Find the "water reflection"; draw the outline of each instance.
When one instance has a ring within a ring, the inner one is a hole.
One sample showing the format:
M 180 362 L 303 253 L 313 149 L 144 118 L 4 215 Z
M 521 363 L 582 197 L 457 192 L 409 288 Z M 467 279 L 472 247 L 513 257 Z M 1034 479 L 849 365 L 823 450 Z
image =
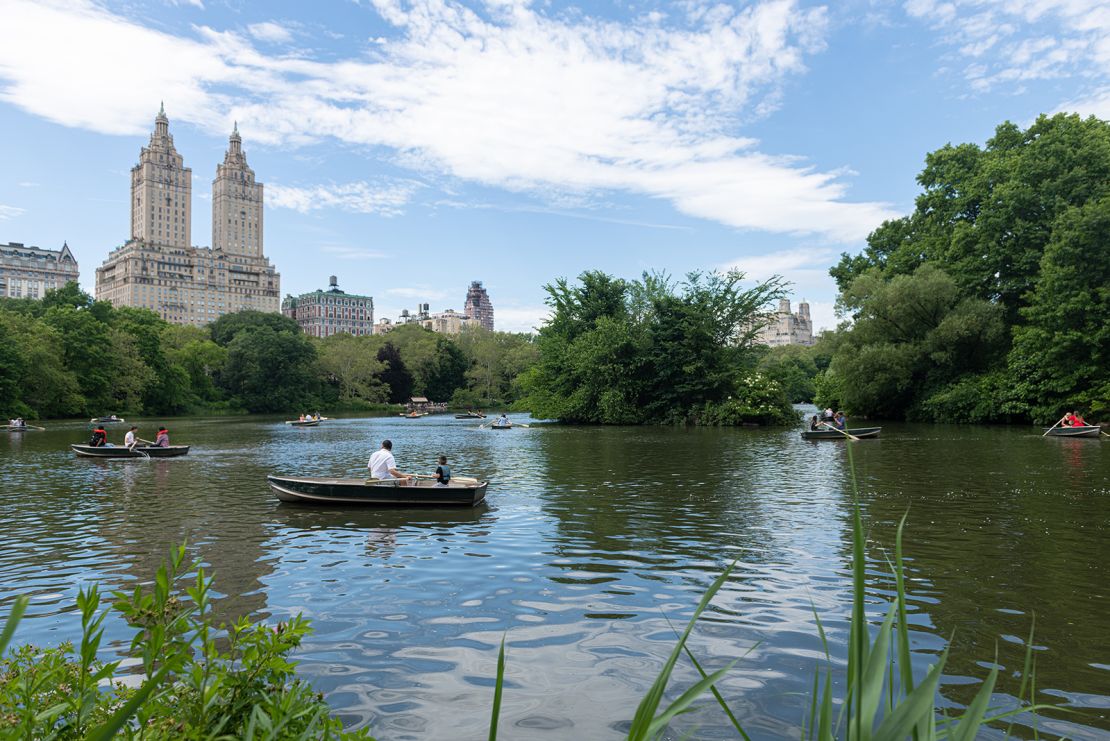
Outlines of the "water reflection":
M 1040 439 L 1034 431 L 889 424 L 880 439 L 853 445 L 802 442 L 795 431 L 537 427 L 495 433 L 464 420 L 339 419 L 314 429 L 292 429 L 275 419 L 176 420 L 175 441 L 194 443 L 188 457 L 170 460 L 87 461 L 75 459 L 66 446 L 85 437 L 83 425 L 59 426 L 18 443 L 0 439 L 0 478 L 20 496 L 0 499 L 0 603 L 29 592 L 35 598 L 21 637 L 51 643 L 72 635 L 77 617 L 68 611 L 78 585 L 98 578 L 110 589 L 150 578 L 170 545 L 182 542 L 216 574 L 220 615 L 310 616 L 316 631 L 300 653 L 301 669 L 351 723 L 370 723 L 380 739 L 482 736 L 486 728 L 498 643 L 507 636 L 509 666 L 502 730 L 510 737 L 618 739 L 675 638 L 670 623 L 682 623 L 710 581 L 735 560 L 735 571 L 690 645 L 710 668 L 747 654 L 721 687 L 753 737 L 787 737 L 803 715 L 815 664 L 823 654 L 812 612 L 817 608 L 829 633 L 836 661 L 843 661 L 846 636 L 851 495 L 848 453 L 854 454 L 874 570 L 886 565 L 898 520 L 909 510 L 906 538 L 915 621 L 913 637 L 922 670 L 955 630 L 947 698 L 965 703 L 976 689 L 958 678 L 982 676 L 1000 635 L 999 660 L 1011 672 L 1018 664 L 1032 611 L 1037 611 L 1038 679 L 1045 701 L 1071 703 L 1080 713 L 1055 723 L 1077 738 L 1106 732 L 1108 651 L 1102 566 L 1107 557 L 1109 463 L 1099 441 Z M 363 475 L 368 455 L 389 436 L 402 469 L 430 472 L 439 453 L 448 454 L 456 473 L 492 479 L 487 504 L 475 509 L 355 510 L 279 505 L 264 482 L 267 472 L 338 476 Z M 707 739 L 733 737 L 719 713 L 708 707 L 681 719 L 679 728 Z M 873 586 L 870 602 L 889 597 L 889 584 Z M 127 634 L 121 625 L 108 625 L 111 640 Z M 676 681 L 689 683 L 695 675 L 683 667 Z

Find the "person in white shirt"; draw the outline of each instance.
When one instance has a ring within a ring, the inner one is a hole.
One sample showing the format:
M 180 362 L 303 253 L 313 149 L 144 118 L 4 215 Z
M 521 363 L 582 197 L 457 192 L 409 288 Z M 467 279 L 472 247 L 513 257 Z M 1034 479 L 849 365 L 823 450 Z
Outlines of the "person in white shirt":
M 124 445 L 129 449 L 133 449 L 137 442 L 136 433 L 137 427 L 133 425 L 125 435 Z
M 399 479 L 402 485 L 408 484 L 412 477 L 397 470 L 395 459 L 392 453 L 392 443 L 388 439 L 383 441 L 381 449 L 372 454 L 368 462 L 371 478 L 380 480 Z

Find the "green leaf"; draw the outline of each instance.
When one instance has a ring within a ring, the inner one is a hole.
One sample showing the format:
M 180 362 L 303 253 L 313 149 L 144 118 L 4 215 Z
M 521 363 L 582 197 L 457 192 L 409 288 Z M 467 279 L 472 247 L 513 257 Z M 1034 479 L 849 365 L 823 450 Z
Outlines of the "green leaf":
M 503 635 L 498 656 L 494 698 L 492 707 L 489 734 L 489 741 L 496 741 L 498 724 L 501 705 L 504 679 L 505 661 L 505 639 Z

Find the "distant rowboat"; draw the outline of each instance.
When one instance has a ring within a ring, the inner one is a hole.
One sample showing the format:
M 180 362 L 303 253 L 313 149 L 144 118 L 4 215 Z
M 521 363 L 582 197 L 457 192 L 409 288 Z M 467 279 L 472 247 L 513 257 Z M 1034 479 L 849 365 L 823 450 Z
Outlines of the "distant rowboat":
M 321 420 L 315 419 L 297 420 L 286 421 L 286 424 L 296 427 L 311 427 L 318 426 Z
M 74 444 L 69 447 L 80 457 L 103 458 L 161 458 L 185 456 L 191 447 L 187 445 L 155 446 L 136 446 L 132 449 L 122 446 L 93 446 L 78 444 Z
M 859 428 L 843 430 L 830 429 L 812 430 L 805 430 L 800 433 L 803 440 L 846 440 L 850 439 L 845 432 L 858 438 L 873 438 L 878 437 L 882 428 L 880 427 L 870 427 L 868 428 Z
M 1101 427 L 1097 425 L 1091 425 L 1087 426 L 1065 427 L 1057 427 L 1047 430 L 1046 436 L 1069 437 L 1099 437 L 1101 431 Z
M 452 483 L 447 486 L 437 486 L 433 481 L 422 481 L 401 486 L 397 480 L 290 477 L 269 475 L 266 480 L 280 501 L 320 504 L 425 507 L 454 506 L 473 506 L 484 500 L 488 484 L 484 481 L 473 483 Z
M 468 413 L 466 414 L 456 414 L 454 419 L 482 419 L 486 418 L 486 414 L 472 413 Z

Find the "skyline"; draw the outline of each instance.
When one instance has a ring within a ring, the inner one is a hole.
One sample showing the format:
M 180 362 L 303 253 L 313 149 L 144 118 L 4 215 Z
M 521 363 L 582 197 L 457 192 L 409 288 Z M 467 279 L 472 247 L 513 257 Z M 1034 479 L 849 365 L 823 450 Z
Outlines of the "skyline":
M 7 166 L 0 182 L 0 240 L 57 249 L 67 240 L 82 267 L 82 287 L 92 292 L 95 267 L 128 237 L 128 177 L 163 99 L 178 148 L 194 175 L 193 242 L 208 243 L 211 181 L 235 120 L 258 179 L 266 184 L 266 252 L 282 275 L 282 294 L 298 295 L 324 286 L 332 273 L 352 292 L 373 295 L 378 316 L 392 317 L 419 302 L 459 310 L 471 279 L 485 282 L 501 329 L 519 331 L 536 325 L 544 312 L 542 284 L 595 268 L 633 279 L 644 270 L 743 269 L 755 280 L 776 272 L 793 281 L 792 301 L 809 300 L 816 329 L 831 327 L 835 286 L 826 271 L 842 251 L 857 252 L 880 221 L 911 211 L 924 155 L 948 142 L 984 142 L 1004 119 L 1027 125 L 1040 113 L 1068 110 L 1110 116 L 1110 3 L 1067 0 L 852 2 L 831 6 L 780 0 L 735 6 L 695 3 L 567 4 L 338 2 L 307 12 L 294 3 L 243 5 L 200 0 L 144 4 L 0 0 L 6 22 L 0 29 L 0 146 Z

